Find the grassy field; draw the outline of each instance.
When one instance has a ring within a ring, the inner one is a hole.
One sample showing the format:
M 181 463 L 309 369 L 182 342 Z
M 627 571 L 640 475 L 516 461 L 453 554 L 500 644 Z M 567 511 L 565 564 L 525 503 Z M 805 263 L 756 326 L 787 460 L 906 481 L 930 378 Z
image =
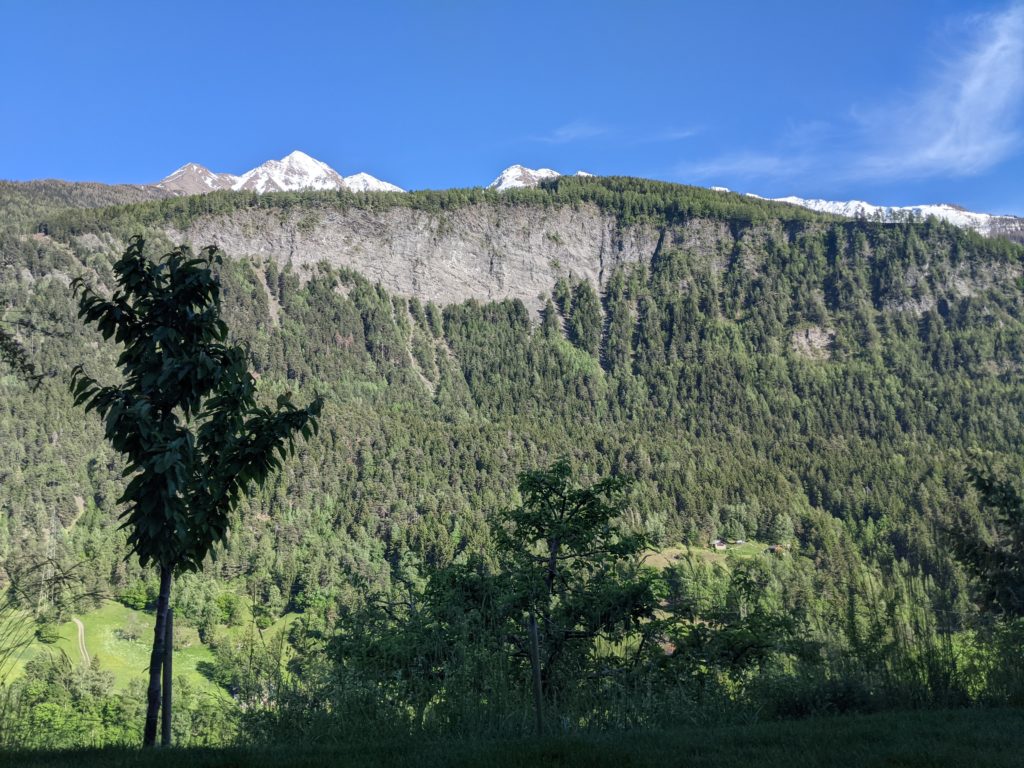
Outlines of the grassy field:
M 714 550 L 710 547 L 700 547 L 681 545 L 654 550 L 646 553 L 646 564 L 659 569 L 667 567 L 688 554 L 692 554 L 704 561 L 715 563 L 727 567 L 730 561 L 750 559 L 759 556 L 770 556 L 765 554 L 768 545 L 762 542 L 748 541 L 741 545 L 729 545 L 725 551 Z
M 96 750 L 61 753 L 27 753 L 0 755 L 0 766 L 34 768 L 126 768 L 133 766 L 208 768 L 323 768 L 335 766 L 355 768 L 469 766 L 492 768 L 592 767 L 599 768 L 661 768 L 699 766 L 703 768 L 798 768 L 822 767 L 909 768 L 971 767 L 1018 768 L 1024 763 L 1024 710 L 960 710 L 837 717 L 731 727 L 660 732 L 639 732 L 513 740 L 395 741 L 336 744 L 302 744 L 222 750 L 170 750 L 145 753 L 135 750 Z
M 145 678 L 148 673 L 154 619 L 151 613 L 136 611 L 110 600 L 97 610 L 79 617 L 85 627 L 86 646 L 90 655 L 99 660 L 101 668 L 113 673 L 116 689 L 122 689 L 134 678 Z M 200 642 L 197 632 L 193 629 L 178 628 L 174 634 L 182 636 L 183 645 L 174 653 L 174 670 L 176 675 L 183 675 L 202 690 L 220 690 L 197 670 L 198 663 L 212 661 L 212 652 Z M 61 626 L 62 643 L 67 643 L 66 637 L 74 639 L 74 647 L 64 649 L 72 659 L 80 658 L 72 653 L 77 650 L 77 631 L 75 625 L 70 622 Z M 128 628 L 138 639 L 130 640 L 124 639 L 122 634 Z
M 133 679 L 146 679 L 154 620 L 152 612 L 136 611 L 114 601 L 107 601 L 97 610 L 75 616 L 84 624 L 86 649 L 91 657 L 98 660 L 100 668 L 113 674 L 115 690 L 124 690 Z M 201 692 L 224 692 L 199 672 L 197 667 L 202 662 L 212 661 L 213 653 L 201 643 L 195 629 L 179 628 L 176 633 L 186 645 L 176 651 L 174 659 L 175 674 L 185 676 Z M 44 644 L 37 641 L 28 647 L 14 666 L 12 678 L 17 676 L 28 659 L 40 652 L 65 653 L 75 664 L 83 662 L 79 647 L 77 625 L 71 620 L 58 626 L 59 638 L 54 644 Z M 138 639 L 128 639 L 132 634 Z

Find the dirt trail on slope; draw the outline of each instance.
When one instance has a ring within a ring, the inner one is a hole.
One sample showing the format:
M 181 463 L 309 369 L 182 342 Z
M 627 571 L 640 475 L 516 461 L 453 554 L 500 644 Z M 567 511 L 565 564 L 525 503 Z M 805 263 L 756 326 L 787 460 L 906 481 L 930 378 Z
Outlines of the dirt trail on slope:
M 77 638 L 79 651 L 83 661 L 88 666 L 91 662 L 91 658 L 88 652 L 85 641 L 85 630 L 84 625 L 81 620 L 76 617 L 72 617 L 72 620 L 77 628 Z

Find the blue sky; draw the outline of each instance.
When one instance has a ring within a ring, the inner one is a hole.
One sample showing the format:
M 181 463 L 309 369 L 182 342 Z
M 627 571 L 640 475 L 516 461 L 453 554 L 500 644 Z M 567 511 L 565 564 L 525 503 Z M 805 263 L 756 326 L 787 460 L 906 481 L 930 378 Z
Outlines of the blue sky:
M 0 0 L 0 105 L 0 179 L 56 178 L 138 183 L 158 180 L 189 160 L 235 174 L 299 148 L 348 175 L 362 170 L 410 189 L 482 185 L 511 163 L 729 187 L 764 195 L 862 199 L 883 204 L 955 202 L 980 211 L 1024 214 L 1024 3 L 967 1 L 751 2 L 460 2 L 449 0 L 414 2 L 108 2 Z

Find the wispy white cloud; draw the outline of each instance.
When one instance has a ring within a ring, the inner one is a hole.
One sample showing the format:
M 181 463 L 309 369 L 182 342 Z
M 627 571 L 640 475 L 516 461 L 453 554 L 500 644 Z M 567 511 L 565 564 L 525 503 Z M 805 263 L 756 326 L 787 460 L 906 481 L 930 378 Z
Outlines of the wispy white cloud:
M 546 134 L 532 137 L 536 141 L 554 144 L 562 144 L 596 137 L 608 133 L 608 127 L 586 121 L 574 121 L 563 125 Z
M 834 122 L 816 121 L 792 127 L 776 139 L 774 149 L 767 151 L 746 151 L 679 166 L 675 169 L 680 178 L 695 180 L 720 180 L 789 179 L 813 174 L 817 179 L 885 181 L 914 178 L 967 176 L 984 172 L 1020 151 L 1024 142 L 1020 119 L 1024 105 L 1024 3 L 1017 2 L 1003 11 L 961 19 L 955 31 L 956 52 L 937 67 L 935 76 L 919 90 L 893 102 L 852 110 L 849 116 Z
M 1018 121 L 1024 96 L 1024 5 L 1017 4 L 1002 12 L 969 18 L 965 32 L 970 40 L 963 53 L 950 59 L 941 68 L 935 82 L 903 106 L 890 106 L 861 113 L 858 118 L 867 140 L 867 150 L 859 160 L 859 174 L 868 177 L 897 178 L 942 175 L 972 175 L 989 169 L 1020 148 L 1022 139 Z

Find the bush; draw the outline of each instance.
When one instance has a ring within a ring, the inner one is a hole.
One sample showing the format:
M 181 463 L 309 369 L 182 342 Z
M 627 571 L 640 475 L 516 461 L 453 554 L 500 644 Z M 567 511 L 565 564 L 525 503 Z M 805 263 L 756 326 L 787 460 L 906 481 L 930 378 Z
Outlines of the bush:
M 36 639 L 40 642 L 47 644 L 53 644 L 60 640 L 60 634 L 56 624 L 48 621 L 45 621 L 38 624 L 35 631 Z
M 135 610 L 144 610 L 151 606 L 155 603 L 157 595 L 154 589 L 142 581 L 134 581 L 122 592 L 118 599 L 126 606 Z

